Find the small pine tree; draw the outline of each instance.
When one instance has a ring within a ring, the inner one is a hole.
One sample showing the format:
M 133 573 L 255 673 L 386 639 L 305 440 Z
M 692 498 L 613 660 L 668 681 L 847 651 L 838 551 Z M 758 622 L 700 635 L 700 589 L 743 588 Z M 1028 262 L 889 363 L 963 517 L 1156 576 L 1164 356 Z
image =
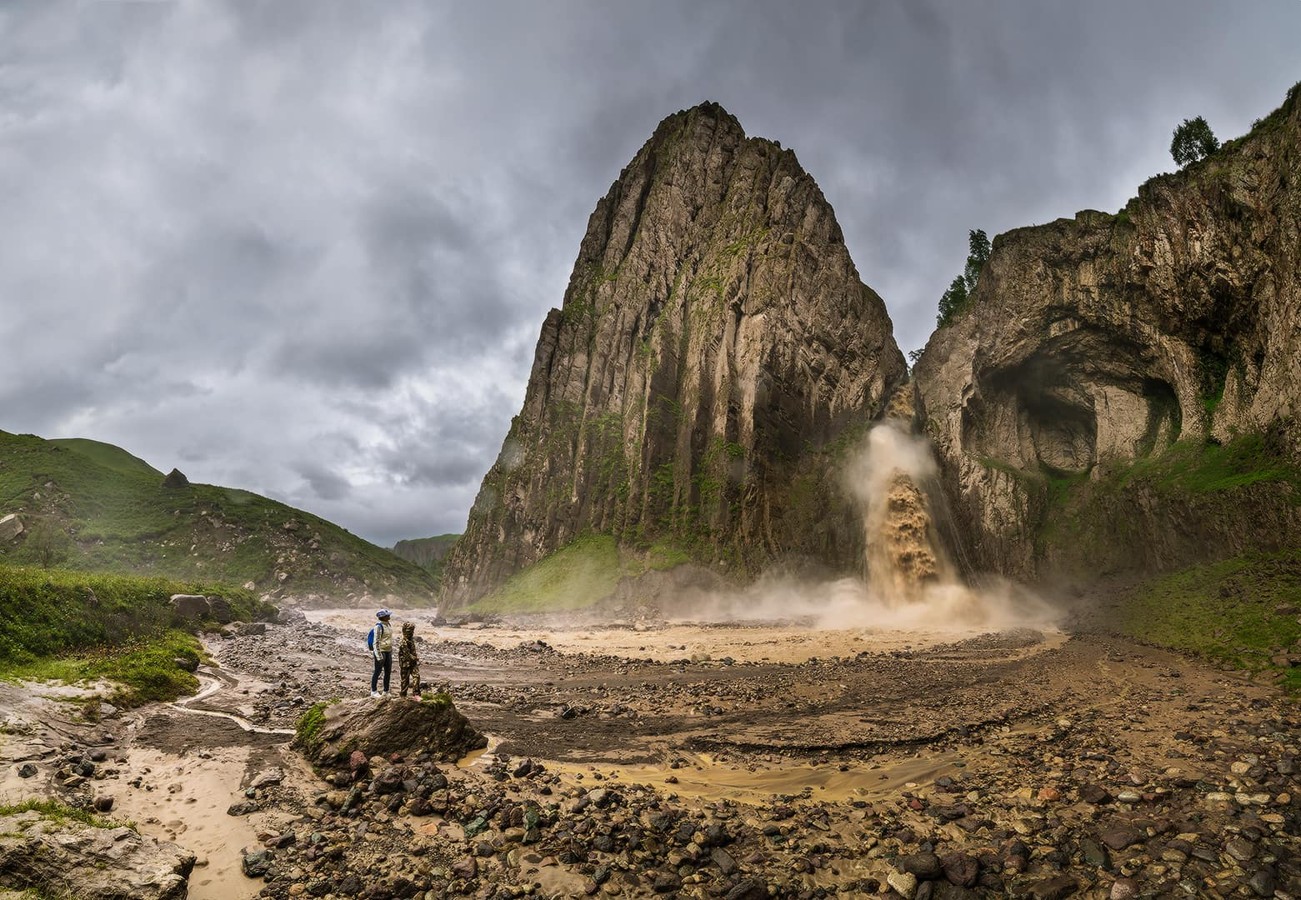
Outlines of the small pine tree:
M 937 327 L 945 327 L 965 305 L 968 297 L 964 276 L 955 276 L 950 286 L 941 297 L 937 317 Z
M 1174 160 L 1181 168 L 1205 158 L 1219 149 L 1219 141 L 1214 135 L 1209 125 L 1203 117 L 1199 116 L 1193 119 L 1186 119 L 1174 130 L 1170 151 Z
M 937 327 L 943 327 L 950 323 L 967 304 L 978 283 L 980 274 L 991 253 L 991 242 L 983 230 L 977 229 L 969 231 L 969 252 L 963 274 L 955 277 L 941 298 L 937 318 Z
M 986 233 L 982 230 L 978 229 L 969 231 L 969 253 L 966 263 L 963 276 L 968 296 L 974 291 L 978 282 L 980 271 L 988 260 L 991 252 L 991 245 Z

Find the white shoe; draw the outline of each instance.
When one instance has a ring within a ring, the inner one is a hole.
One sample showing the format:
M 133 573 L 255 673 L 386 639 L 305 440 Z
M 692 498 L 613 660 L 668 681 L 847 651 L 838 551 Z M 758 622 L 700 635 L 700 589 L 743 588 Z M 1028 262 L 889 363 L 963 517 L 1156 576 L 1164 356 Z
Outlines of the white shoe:
M 372 698 L 378 698 L 382 695 L 377 691 L 371 691 L 369 696 Z

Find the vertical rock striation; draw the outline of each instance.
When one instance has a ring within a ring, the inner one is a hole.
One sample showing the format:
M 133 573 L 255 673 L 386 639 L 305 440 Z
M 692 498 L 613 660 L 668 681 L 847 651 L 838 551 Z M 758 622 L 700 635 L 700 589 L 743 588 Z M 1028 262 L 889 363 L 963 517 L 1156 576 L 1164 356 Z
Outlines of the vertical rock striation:
M 443 597 L 450 604 L 469 602 L 524 567 L 586 532 L 608 533 L 631 545 L 665 541 L 690 549 L 697 558 L 747 571 L 792 551 L 850 567 L 862 547 L 852 511 L 816 459 L 847 428 L 872 418 L 906 370 L 881 299 L 860 281 L 831 208 L 793 153 L 770 141 L 746 137 L 737 120 L 716 104 L 708 103 L 666 118 L 598 204 L 590 219 L 561 309 L 550 311 L 542 328 L 524 404 L 480 490 L 466 529 L 446 563 Z
M 1109 568 L 1166 568 L 1259 547 L 1285 546 L 1301 537 L 1294 468 L 1301 440 L 1301 100 L 1295 87 L 1284 106 L 1257 124 L 1249 135 L 1180 173 L 1152 178 L 1117 216 L 1089 211 L 1039 227 L 1018 229 L 998 237 L 967 312 L 933 336 L 915 371 L 929 432 L 941 457 L 948 493 L 961 519 L 975 566 L 1026 579 L 1063 573 L 1096 575 Z

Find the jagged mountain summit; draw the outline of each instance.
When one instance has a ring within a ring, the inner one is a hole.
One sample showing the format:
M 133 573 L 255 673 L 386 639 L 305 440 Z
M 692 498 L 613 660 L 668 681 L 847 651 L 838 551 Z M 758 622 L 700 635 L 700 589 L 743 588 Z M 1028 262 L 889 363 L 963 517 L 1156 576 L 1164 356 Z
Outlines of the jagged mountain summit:
M 828 201 L 791 152 L 771 141 L 747 137 L 736 118 L 712 102 L 667 117 L 616 180 L 590 218 L 561 308 L 551 310 L 543 324 L 524 404 L 483 483 L 465 531 L 446 563 L 442 597 L 452 605 L 470 602 L 519 570 L 586 533 L 613 535 L 623 545 L 671 544 L 703 562 L 749 572 L 788 552 L 851 566 L 862 548 L 860 531 L 820 453 L 850 428 L 873 418 L 907 370 L 882 300 L 860 280 Z

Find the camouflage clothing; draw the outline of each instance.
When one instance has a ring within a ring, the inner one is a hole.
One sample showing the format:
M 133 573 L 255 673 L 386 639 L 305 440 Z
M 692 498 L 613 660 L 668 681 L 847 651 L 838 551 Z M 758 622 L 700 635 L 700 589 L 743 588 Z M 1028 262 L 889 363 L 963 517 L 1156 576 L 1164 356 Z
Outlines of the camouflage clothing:
M 404 623 L 402 627 L 402 636 L 398 650 L 400 673 L 400 696 L 406 697 L 409 686 L 413 695 L 419 697 L 421 693 L 418 655 L 414 635 L 414 623 Z

